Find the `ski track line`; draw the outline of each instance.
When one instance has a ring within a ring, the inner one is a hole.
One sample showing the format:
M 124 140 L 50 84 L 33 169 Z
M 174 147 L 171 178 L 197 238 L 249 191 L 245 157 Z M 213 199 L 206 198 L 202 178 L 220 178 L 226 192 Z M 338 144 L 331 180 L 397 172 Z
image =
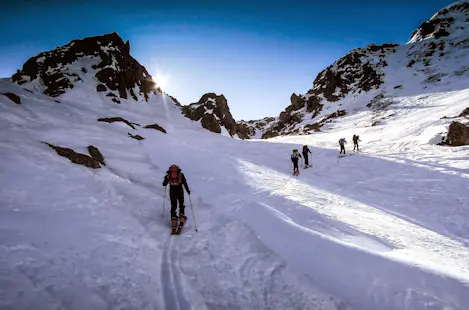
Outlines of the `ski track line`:
M 172 310 L 179 309 L 178 300 L 176 294 L 177 294 L 174 283 L 173 278 L 172 265 L 170 261 L 170 249 L 172 245 L 173 241 L 171 235 L 166 242 L 162 256 L 163 256 L 162 262 L 161 281 L 163 295 L 164 305 L 165 309 Z
M 181 272 L 179 266 L 179 260 L 174 245 L 173 239 L 181 236 L 172 236 L 171 234 L 166 243 L 164 251 L 163 251 L 161 284 L 163 289 L 163 297 L 165 309 L 172 310 L 186 310 L 191 309 L 190 304 L 185 297 L 183 292 L 183 288 L 181 284 Z

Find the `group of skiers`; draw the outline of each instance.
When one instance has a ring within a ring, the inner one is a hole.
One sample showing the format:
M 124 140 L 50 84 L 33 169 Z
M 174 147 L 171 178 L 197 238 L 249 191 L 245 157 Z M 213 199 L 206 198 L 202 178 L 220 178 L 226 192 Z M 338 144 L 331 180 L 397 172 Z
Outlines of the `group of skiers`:
M 353 138 L 354 147 L 353 151 L 359 151 L 359 147 L 358 142 L 362 140 L 359 139 L 359 136 L 354 134 L 352 140 Z M 339 138 L 340 153 L 341 155 L 343 151 L 343 154 L 347 153 L 345 151 L 345 143 L 347 143 L 345 139 L 346 138 L 341 138 L 340 140 Z
M 185 187 L 190 199 L 190 190 L 185 177 L 180 168 L 176 165 L 171 165 L 164 176 L 163 184 L 166 194 L 166 187 L 169 183 L 169 192 L 171 207 L 170 211 L 172 231 L 173 234 L 179 234 L 187 219 L 185 215 L 184 194 L 184 189 Z M 307 145 L 304 145 L 302 151 L 302 156 L 297 149 L 294 149 L 291 155 L 291 160 L 293 164 L 293 175 L 299 175 L 299 159 L 303 157 L 305 165 L 304 168 L 312 167 L 309 162 L 309 156 L 312 152 Z M 345 146 L 346 142 L 345 138 L 341 138 L 338 143 L 340 147 L 340 154 L 345 154 Z M 359 151 L 359 147 L 358 143 L 360 140 L 358 135 L 353 135 L 354 151 Z M 178 202 L 179 204 L 179 215 L 177 212 Z
M 299 173 L 299 168 L 298 163 L 300 158 L 304 158 L 305 164 L 305 168 L 311 167 L 311 165 L 309 163 L 309 153 L 313 153 L 309 150 L 308 146 L 304 145 L 302 151 L 303 157 L 300 155 L 297 149 L 294 149 L 292 155 L 291 153 L 291 158 L 293 165 L 293 173 L 294 175 L 298 175 Z
M 304 145 L 303 147 L 302 154 L 303 156 L 300 155 L 297 149 L 294 149 L 291 155 L 291 160 L 293 164 L 293 174 L 298 176 L 299 172 L 299 168 L 298 163 L 300 158 L 304 158 L 305 164 L 304 168 L 312 167 L 309 163 L 309 153 L 312 153 L 311 152 L 308 147 L 309 146 Z M 340 153 L 338 154 L 346 154 L 345 148 L 345 144 L 347 143 L 345 138 L 340 138 L 338 142 L 338 143 L 340 147 Z M 358 142 L 361 141 L 359 137 L 359 136 L 354 134 L 352 139 L 354 144 L 354 148 L 353 150 L 358 152 L 359 151 L 359 147 Z

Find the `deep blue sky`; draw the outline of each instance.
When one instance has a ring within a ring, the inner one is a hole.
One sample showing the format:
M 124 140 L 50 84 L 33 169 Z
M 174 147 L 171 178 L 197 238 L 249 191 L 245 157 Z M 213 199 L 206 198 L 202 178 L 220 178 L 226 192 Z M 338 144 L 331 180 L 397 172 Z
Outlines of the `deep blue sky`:
M 454 1 L 432 0 L 407 1 L 397 0 L 302 1 L 298 0 L 279 1 L 231 0 L 151 1 L 138 0 L 126 1 L 10 0 L 2 0 L 0 7 L 0 77 L 10 76 L 31 56 L 67 43 L 71 40 L 115 31 L 131 43 L 131 53 L 154 77 L 157 73 L 169 77 L 168 85 L 164 90 L 175 97 L 183 104 L 195 102 L 206 92 L 222 93 L 226 96 L 235 119 L 250 119 L 277 115 L 288 105 L 291 93 L 305 93 L 312 85 L 313 80 L 319 72 L 352 49 L 374 43 L 405 43 L 416 28 L 440 9 Z

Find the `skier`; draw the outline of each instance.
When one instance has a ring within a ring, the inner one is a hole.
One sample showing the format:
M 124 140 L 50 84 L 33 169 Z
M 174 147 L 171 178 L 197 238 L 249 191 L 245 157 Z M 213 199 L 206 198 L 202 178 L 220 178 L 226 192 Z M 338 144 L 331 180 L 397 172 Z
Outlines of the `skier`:
M 360 140 L 358 135 L 353 135 L 354 150 L 355 152 L 355 148 L 358 152 L 359 150 L 358 141 L 362 141 Z
M 163 185 L 165 187 L 170 184 L 169 194 L 171 203 L 171 220 L 173 232 L 175 232 L 178 221 L 177 212 L 176 214 L 178 200 L 179 202 L 179 229 L 181 229 L 185 222 L 187 218 L 184 214 L 184 196 L 183 185 L 190 196 L 190 190 L 185 177 L 180 168 L 176 164 L 169 167 L 164 178 Z
M 308 153 L 312 153 L 309 149 L 307 145 L 304 145 L 303 148 L 302 152 L 305 163 L 305 168 L 306 168 L 310 167 L 309 162 L 309 158 Z
M 301 157 L 297 149 L 294 149 L 292 154 L 291 155 L 291 160 L 293 164 L 293 173 L 294 175 L 298 175 L 299 173 L 298 162 Z
M 342 138 L 339 140 L 340 150 L 340 154 L 342 154 L 342 150 L 344 155 L 345 155 L 345 143 L 347 143 L 345 139 L 346 138 Z

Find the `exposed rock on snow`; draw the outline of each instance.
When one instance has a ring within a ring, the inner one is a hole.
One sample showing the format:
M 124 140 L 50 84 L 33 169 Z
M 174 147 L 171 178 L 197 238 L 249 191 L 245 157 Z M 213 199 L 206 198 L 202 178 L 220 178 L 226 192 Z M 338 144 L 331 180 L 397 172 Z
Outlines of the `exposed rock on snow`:
M 130 137 L 137 140 L 143 140 L 146 138 L 141 137 L 143 136 L 137 135 L 133 135 L 130 133 L 128 133 L 129 137 Z
M 221 128 L 224 127 L 232 137 L 237 134 L 237 123 L 233 118 L 229 108 L 228 103 L 224 95 L 217 95 L 214 93 L 207 93 L 202 96 L 198 102 L 185 106 L 183 106 L 181 110 L 184 115 L 190 119 L 196 121 L 201 121 L 201 125 L 206 129 L 213 132 L 218 133 L 222 132 Z
M 104 160 L 104 156 L 101 153 L 97 147 L 91 145 L 89 146 L 88 147 L 88 151 L 91 156 L 92 157 L 97 160 L 97 161 L 103 165 L 106 165 Z
M 122 122 L 126 124 L 133 129 L 135 129 L 135 127 L 134 125 L 140 126 L 140 125 L 136 123 L 132 123 L 126 120 L 121 117 L 114 117 L 110 118 L 99 118 L 98 121 L 103 122 L 111 123 L 116 122 Z
M 97 92 L 105 92 L 107 89 L 105 85 L 103 84 L 98 84 L 96 88 Z
M 157 124 L 150 124 L 152 125 L 147 125 L 143 128 L 151 129 L 155 129 L 164 133 L 166 133 L 166 130 L 162 127 Z
M 116 91 L 120 98 L 128 99 L 128 93 L 135 100 L 139 100 L 133 90 L 138 88 L 141 95 L 148 101 L 148 93 L 156 93 L 157 87 L 151 76 L 144 67 L 130 55 L 130 45 L 127 40 L 126 44 L 116 32 L 100 36 L 90 37 L 80 40 L 74 40 L 67 44 L 50 51 L 41 53 L 29 59 L 23 66 L 12 78 L 14 82 L 20 85 L 34 84 L 39 86 L 44 94 L 54 97 L 62 95 L 82 81 L 79 74 L 87 73 L 92 70 L 91 74 L 101 83 L 96 87 L 97 91 L 106 91 L 104 85 L 112 91 Z M 96 64 L 92 65 L 90 69 L 80 66 L 73 65 L 83 60 L 95 60 Z
M 68 158 L 72 163 L 83 165 L 90 168 L 96 169 L 101 168 L 100 164 L 98 160 L 90 156 L 73 151 L 72 149 L 55 146 L 51 144 L 47 143 L 45 144 L 47 144 L 56 151 L 58 155 Z
M 467 108 L 462 112 L 461 113 L 459 116 L 460 117 L 469 117 L 469 107 Z
M 2 95 L 3 95 L 9 98 L 9 99 L 17 104 L 21 104 L 21 98 L 17 95 L 13 93 L 9 92 L 5 93 L 2 93 Z
M 457 122 L 453 122 L 449 127 L 449 128 L 446 140 L 445 139 L 445 144 L 452 146 L 460 146 L 469 145 L 469 127 L 461 123 Z

